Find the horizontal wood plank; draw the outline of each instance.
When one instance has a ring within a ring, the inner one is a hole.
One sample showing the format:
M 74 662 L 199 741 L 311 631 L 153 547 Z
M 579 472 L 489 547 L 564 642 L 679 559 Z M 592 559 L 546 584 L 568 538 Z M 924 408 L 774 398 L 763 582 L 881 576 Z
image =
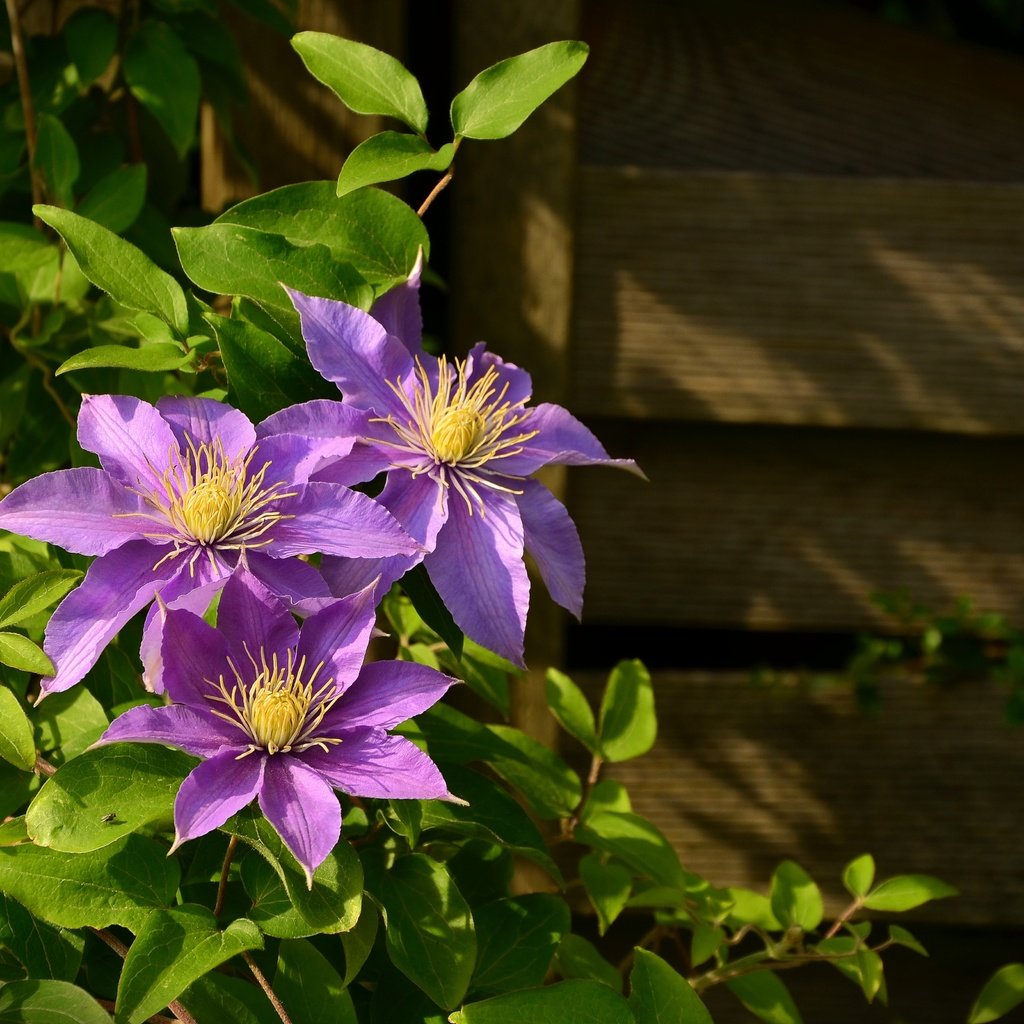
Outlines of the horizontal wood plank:
M 972 596 L 978 609 L 1006 614 L 1016 623 L 1024 620 L 1024 494 L 1016 483 L 1016 468 L 1024 458 L 1024 441 L 1010 438 L 976 438 L 931 434 L 595 422 L 596 431 L 614 455 L 633 455 L 648 474 L 649 484 L 611 470 L 581 469 L 570 472 L 569 503 L 588 557 L 584 622 L 765 628 L 850 630 L 893 624 L 877 613 L 870 594 L 905 590 L 914 600 L 944 611 L 962 595 Z
M 572 390 L 575 407 L 587 414 L 719 421 L 926 429 L 982 433 L 1024 433 L 1024 185 L 659 172 L 588 168 L 582 172 L 577 254 Z

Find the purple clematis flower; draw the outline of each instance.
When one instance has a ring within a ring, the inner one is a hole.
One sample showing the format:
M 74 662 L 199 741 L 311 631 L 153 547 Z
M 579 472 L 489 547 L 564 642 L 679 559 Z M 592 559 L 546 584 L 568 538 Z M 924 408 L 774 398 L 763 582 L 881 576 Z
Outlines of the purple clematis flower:
M 416 663 L 384 661 L 361 665 L 375 620 L 372 588 L 329 603 L 308 618 L 300 631 L 283 603 L 249 572 L 239 567 L 224 586 L 216 630 L 185 609 L 163 611 L 164 687 L 174 703 L 164 707 L 139 706 L 116 718 L 98 742 L 136 741 L 163 743 L 204 759 L 180 786 L 174 809 L 175 846 L 218 828 L 254 799 L 306 872 L 311 887 L 313 871 L 331 851 L 340 837 L 341 811 L 332 787 L 357 797 L 455 800 L 434 762 L 408 740 L 385 731 L 432 706 L 456 680 Z
M 321 568 L 334 593 L 348 593 L 379 575 L 382 590 L 421 560 L 458 626 L 470 637 L 521 666 L 530 587 L 523 561 L 524 549 L 531 554 L 554 600 L 578 617 L 582 608 L 584 557 L 577 531 L 564 506 L 530 474 L 550 463 L 614 465 L 640 473 L 632 460 L 612 460 L 593 434 L 561 406 L 550 404 L 526 407 L 533 387 L 528 373 L 477 345 L 463 362 L 431 357 L 422 352 L 418 264 L 407 284 L 385 295 L 368 314 L 346 303 L 289 292 L 300 317 L 311 363 L 344 393 L 337 414 L 356 409 L 369 412 L 367 427 L 351 454 L 321 470 L 317 477 L 349 484 L 365 481 L 386 470 L 387 481 L 378 499 L 427 550 L 410 556 L 324 559 Z
M 181 603 L 202 611 L 241 558 L 272 590 L 298 606 L 332 596 L 321 575 L 308 564 L 292 556 L 320 551 L 338 556 L 411 554 L 420 548 L 387 511 L 372 500 L 335 483 L 308 481 L 321 460 L 347 452 L 366 419 L 355 411 L 347 421 L 331 417 L 332 437 L 292 431 L 287 409 L 255 427 L 241 412 L 207 398 L 163 398 L 155 406 L 128 396 L 97 396 L 84 399 L 77 428 L 82 447 L 99 455 L 103 469 L 79 468 L 48 473 L 24 483 L 0 502 L 0 527 L 83 554 L 97 556 L 81 585 L 58 606 L 47 627 L 44 647 L 57 672 L 41 682 L 43 695 L 64 690 L 81 680 L 119 629 L 159 593 L 166 605 Z M 143 655 L 154 646 L 151 613 Z M 146 680 L 159 691 L 159 665 Z M 306 410 L 303 419 L 315 426 L 316 411 Z

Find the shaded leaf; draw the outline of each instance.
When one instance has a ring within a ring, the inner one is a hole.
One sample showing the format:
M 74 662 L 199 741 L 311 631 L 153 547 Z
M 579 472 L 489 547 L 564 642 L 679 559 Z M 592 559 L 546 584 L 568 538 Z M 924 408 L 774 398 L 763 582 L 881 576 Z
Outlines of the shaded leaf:
M 37 920 L 16 901 L 0 894 L 0 945 L 6 946 L 24 966 L 30 977 L 72 981 L 76 978 L 81 964 L 84 945 L 84 937 L 73 932 L 67 932 Z
M 986 1024 L 1001 1017 L 1024 1002 L 1024 964 L 1012 963 L 999 968 L 986 983 L 977 997 L 968 1017 L 968 1024 Z
M 845 866 L 843 873 L 843 884 L 854 897 L 860 898 L 866 895 L 874 880 L 875 864 L 873 857 L 869 854 L 865 854 L 856 858 Z
M 410 570 L 402 577 L 400 584 L 424 623 L 435 631 L 457 658 L 461 658 L 463 646 L 463 633 L 455 623 L 449 611 L 437 593 L 423 564 L 419 563 Z
M 866 908 L 881 911 L 900 912 L 912 909 L 932 900 L 958 895 L 958 890 L 938 879 L 928 875 L 916 874 L 897 876 L 882 882 L 869 893 L 863 901 Z
M 418 136 L 390 131 L 378 133 L 358 145 L 348 156 L 339 175 L 336 190 L 339 197 L 366 186 L 399 179 L 421 170 L 445 171 L 450 166 L 455 153 L 455 147 L 449 143 L 435 151 L 426 140 Z
M 36 745 L 41 751 L 51 757 L 57 763 L 63 763 L 81 754 L 104 732 L 110 722 L 101 704 L 83 685 L 70 690 L 49 696 L 35 710 Z
M 601 1024 L 636 1024 L 626 1000 L 604 984 L 585 980 L 569 980 L 542 988 L 520 990 L 463 1006 L 459 1011 L 450 1015 L 451 1024 L 522 1024 L 526 1020 L 532 1024 L 564 1024 L 568 1021 Z
M 785 985 L 774 973 L 763 971 L 740 976 L 724 983 L 731 993 L 756 1017 L 767 1024 L 802 1024 L 802 1018 Z
M 631 990 L 628 1002 L 638 1024 L 713 1024 L 711 1016 L 701 1000 L 689 983 L 660 957 L 649 951 L 637 947 L 630 979 Z
M 629 865 L 639 874 L 648 876 L 661 885 L 682 890 L 685 886 L 685 878 L 676 851 L 661 832 L 648 820 L 638 815 L 624 812 L 603 811 L 588 816 L 575 830 L 576 840 L 617 857 Z
M 567 933 L 563 937 L 556 955 L 556 969 L 565 979 L 577 979 L 592 980 L 608 986 L 616 992 L 622 992 L 623 980 L 617 969 L 604 958 L 594 945 L 584 938 L 573 933 Z
M 134 164 L 118 168 L 98 181 L 80 202 L 77 211 L 80 215 L 98 223 L 118 235 L 128 229 L 140 214 L 145 201 L 147 182 L 147 167 L 143 164 Z
M 275 992 L 286 1008 L 293 1024 L 358 1024 L 351 998 L 341 978 L 320 952 L 310 943 L 304 940 L 289 940 L 280 942 L 275 979 L 273 983 Z
M 47 196 L 54 202 L 63 206 L 71 206 L 73 197 L 72 188 L 80 173 L 80 163 L 77 148 L 71 136 L 58 118 L 50 114 L 40 113 L 37 118 L 37 137 L 34 167 L 44 180 Z
M 548 706 L 554 716 L 566 731 L 578 740 L 592 753 L 597 753 L 598 746 L 594 713 L 588 701 L 577 685 L 565 674 L 554 668 L 549 668 L 546 675 L 546 697 Z
M 102 1007 L 85 991 L 65 981 L 33 979 L 8 983 L 0 990 L 0 1024 L 110 1024 L 110 1017 Z
M 793 861 L 787 860 L 781 863 L 773 873 L 770 896 L 772 911 L 784 928 L 794 925 L 811 932 L 820 924 L 824 913 L 823 901 L 819 888 L 805 871 Z
M 649 751 L 656 737 L 657 727 L 650 676 L 643 664 L 636 659 L 620 662 L 611 672 L 602 700 L 598 733 L 598 741 L 601 754 L 608 761 L 617 762 L 640 756 Z
M 599 925 L 599 934 L 603 935 L 626 906 L 632 891 L 632 876 L 629 870 L 614 861 L 605 861 L 597 854 L 592 852 L 585 855 L 579 863 L 580 878 L 589 897 L 598 915 Z
M 55 569 L 45 571 L 20 581 L 8 591 L 0 601 L 0 628 L 21 624 L 33 616 L 57 603 L 81 579 L 83 574 L 77 570 Z
M 0 756 L 16 767 L 26 771 L 32 771 L 35 765 L 36 753 L 32 727 L 24 710 L 14 693 L 5 686 L 0 685 Z
M 192 360 L 192 355 L 185 353 L 178 344 L 157 342 L 137 348 L 124 345 L 102 345 L 87 349 L 75 354 L 61 364 L 55 375 L 91 368 L 104 367 L 116 367 L 148 372 L 163 372 L 181 368 Z
M 96 7 L 86 7 L 76 11 L 64 24 L 63 35 L 68 54 L 77 69 L 80 87 L 87 87 L 105 71 L 115 53 L 117 42 L 117 23 L 109 12 Z

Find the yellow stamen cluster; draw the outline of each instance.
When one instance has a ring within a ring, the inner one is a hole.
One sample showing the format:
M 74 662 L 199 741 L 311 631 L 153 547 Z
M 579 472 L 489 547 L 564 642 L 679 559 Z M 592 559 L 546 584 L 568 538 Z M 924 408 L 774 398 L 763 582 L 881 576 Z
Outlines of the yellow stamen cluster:
M 247 684 L 238 667 L 229 659 L 228 664 L 235 678 L 229 684 L 222 675 L 217 681 L 205 680 L 216 691 L 207 698 L 226 707 L 228 711 L 214 710 L 214 714 L 243 731 L 252 740 L 243 755 L 262 749 L 271 755 L 281 752 L 300 752 L 314 745 L 327 751 L 329 745 L 340 742 L 339 738 L 313 737 L 324 717 L 341 695 L 331 695 L 335 688 L 333 678 L 315 685 L 324 662 L 319 663 L 304 681 L 306 662 L 304 657 L 295 663 L 293 651 L 289 651 L 285 663 L 281 664 L 276 653 L 269 660 L 261 647 L 258 660 L 245 648 L 256 677 Z
M 482 512 L 485 506 L 475 486 L 482 486 L 511 493 L 522 493 L 500 483 L 498 477 L 514 482 L 517 478 L 501 473 L 493 462 L 521 453 L 523 444 L 538 433 L 516 429 L 528 415 L 524 400 L 507 401 L 508 381 L 498 389 L 498 372 L 492 365 L 471 385 L 467 379 L 466 362 L 457 360 L 451 365 L 443 355 L 438 361 L 438 378 L 435 386 L 420 361 L 416 359 L 415 375 L 408 391 L 402 379 L 386 382 L 406 410 L 404 419 L 389 415 L 375 421 L 390 424 L 398 438 L 390 446 L 407 453 L 425 455 L 430 461 L 413 474 L 430 472 L 445 486 L 452 484 L 466 502 L 471 514 L 475 505 Z

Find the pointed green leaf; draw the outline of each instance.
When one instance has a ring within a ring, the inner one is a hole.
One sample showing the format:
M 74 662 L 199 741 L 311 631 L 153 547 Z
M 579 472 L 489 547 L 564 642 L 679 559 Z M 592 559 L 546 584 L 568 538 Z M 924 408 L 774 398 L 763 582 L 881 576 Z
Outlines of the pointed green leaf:
M 660 957 L 647 950 L 636 948 L 634 966 L 630 976 L 630 991 L 629 1004 L 638 1024 L 713 1024 L 710 1014 L 690 984 Z
M 354 927 L 340 935 L 345 957 L 345 967 L 343 983 L 346 987 L 354 980 L 371 953 L 373 949 L 380 922 L 379 913 L 371 900 L 364 900 L 359 919 Z
M 80 173 L 79 155 L 73 139 L 59 119 L 47 113 L 39 113 L 37 120 L 37 138 L 34 168 L 43 178 L 47 196 L 54 202 L 63 206 L 70 206 L 73 199 L 72 188 Z
M 17 698 L 6 686 L 0 685 L 0 757 L 22 770 L 32 771 L 35 765 L 36 753 L 32 727 L 25 712 Z
M 580 936 L 570 932 L 564 935 L 557 951 L 555 965 L 557 972 L 566 979 L 578 979 L 595 981 L 605 985 L 618 993 L 622 992 L 623 980 L 617 969 L 605 959 L 592 943 Z
M 87 278 L 121 304 L 131 309 L 155 313 L 184 337 L 188 334 L 188 309 L 184 293 L 175 279 L 155 265 L 143 252 L 100 225 L 69 211 L 47 206 L 34 206 L 33 212 L 62 236 Z
M 39 646 L 21 634 L 4 631 L 0 633 L 0 663 L 19 670 L 40 675 L 52 675 L 55 671 L 52 663 Z
M 615 856 L 630 866 L 640 875 L 648 876 L 661 885 L 678 889 L 685 888 L 685 879 L 678 855 L 664 835 L 647 819 L 631 813 L 609 811 L 592 814 L 576 828 L 575 836 L 576 840 Z
M 869 854 L 865 854 L 858 857 L 846 865 L 843 874 L 843 882 L 848 891 L 856 898 L 863 898 L 868 892 L 874 880 L 875 864 L 873 857 Z
M 5 984 L 0 991 L 0 1024 L 110 1024 L 110 1016 L 88 993 L 66 981 L 32 979 Z
M 166 856 L 166 846 L 138 835 L 131 835 L 104 849 L 84 854 L 68 854 L 30 845 L 0 848 L 0 890 L 17 900 L 35 917 L 61 927 L 102 927 L 118 924 L 137 932 L 153 909 L 168 906 L 173 900 L 178 886 L 179 874 L 177 862 Z
M 926 949 L 916 938 L 911 932 L 899 925 L 891 924 L 889 927 L 889 933 L 890 941 L 910 949 L 925 957 L 929 955 Z
M 335 93 L 348 108 L 357 113 L 389 116 L 398 119 L 420 134 L 426 131 L 428 111 L 418 82 L 397 59 L 368 45 L 325 33 L 308 31 L 296 34 L 291 41 L 310 73 Z
M 79 934 L 58 929 L 36 919 L 16 901 L 0 894 L 0 945 L 5 946 L 24 966 L 30 977 L 72 981 L 76 978 L 82 961 L 84 938 Z
M 212 913 L 203 907 L 191 903 L 164 910 L 156 910 L 144 921 L 125 959 L 117 992 L 116 1017 L 118 1024 L 141 1024 L 177 997 L 193 982 L 240 952 L 262 948 L 262 937 L 254 923 L 243 918 L 233 921 L 222 931 Z
M 115 53 L 118 33 L 116 20 L 108 11 L 95 7 L 79 8 L 64 24 L 63 34 L 68 53 L 77 70 L 80 87 L 86 88 L 105 71 Z
M 311 943 L 300 939 L 280 942 L 276 973 L 273 983 L 274 991 L 285 1007 L 293 1024 L 358 1024 L 350 995 L 337 972 Z
M 798 926 L 806 931 L 812 931 L 820 924 L 824 913 L 823 901 L 819 888 L 801 866 L 790 860 L 785 860 L 777 867 L 772 878 L 770 899 L 773 913 L 784 927 Z
M 115 842 L 125 835 L 150 825 L 172 827 L 174 801 L 180 785 L 197 763 L 195 758 L 176 750 L 150 743 L 118 743 L 87 751 L 64 765 L 46 782 L 29 807 L 26 818 L 29 833 L 37 844 L 70 853 L 80 853 L 100 849 Z
M 195 138 L 200 96 L 200 75 L 197 63 L 176 34 L 166 22 L 144 21 L 129 40 L 123 59 L 123 72 L 131 93 L 153 116 L 170 139 L 179 157 L 183 157 Z
M 0 823 L 0 846 L 10 846 L 29 841 L 24 816 L 19 816 Z
M 601 754 L 608 761 L 617 762 L 637 757 L 649 751 L 656 738 L 657 726 L 650 675 L 642 662 L 635 660 L 620 662 L 611 673 L 602 699 L 598 739 Z
M 98 181 L 81 201 L 76 209 L 80 215 L 100 224 L 117 235 L 125 231 L 134 223 L 140 213 L 145 201 L 147 182 L 147 167 L 143 164 L 134 164 L 118 168 Z
M 467 1004 L 448 1018 L 451 1024 L 537 1024 L 565 1024 L 569 1021 L 608 1024 L 637 1024 L 626 1000 L 606 986 L 597 982 L 584 980 L 569 980 L 542 988 L 526 989 L 497 996 L 483 1001 Z
M 43 754 L 56 763 L 64 763 L 84 752 L 107 728 L 109 721 L 102 706 L 85 686 L 78 686 L 70 690 L 47 697 L 35 710 L 36 745 Z
M 280 1019 L 260 988 L 241 977 L 230 977 L 215 970 L 201 977 L 182 993 L 179 1002 L 186 1006 L 200 1024 L 280 1024 Z
M 632 892 L 632 876 L 629 870 L 614 861 L 606 862 L 596 853 L 590 852 L 582 858 L 579 865 L 580 877 L 589 898 L 598 914 L 599 926 L 599 934 L 603 935 L 625 907 Z
M 467 990 L 476 960 L 477 944 L 473 919 L 469 908 L 444 866 L 423 854 L 411 854 L 399 858 L 392 869 L 383 876 L 378 895 L 386 911 L 386 942 L 390 957 L 395 966 L 439 1005 L 450 1010 L 459 1004 Z
M 56 372 L 55 376 L 84 369 L 103 367 L 114 367 L 149 372 L 162 372 L 178 369 L 189 363 L 193 357 L 176 344 L 156 342 L 136 348 L 123 345 L 102 345 L 83 350 L 63 362 Z
M 253 905 L 246 916 L 255 922 L 265 934 L 278 938 L 291 939 L 305 938 L 318 933 L 318 929 L 308 923 L 293 905 L 284 884 L 272 866 L 260 856 L 252 855 L 243 858 L 239 873 L 243 886 Z
M 42 572 L 21 581 L 9 590 L 0 601 L 0 628 L 18 625 L 61 600 L 82 577 L 82 573 L 76 570 L 55 569 Z
M 762 971 L 741 976 L 725 983 L 730 992 L 756 1017 L 767 1024 L 803 1024 L 802 1018 L 785 985 L 776 974 L 766 971 Z
M 450 143 L 443 146 L 437 151 L 419 136 L 389 131 L 377 134 L 359 144 L 348 156 L 339 175 L 336 192 L 339 197 L 366 186 L 399 179 L 421 170 L 444 171 L 450 166 L 455 154 L 455 147 Z
M 734 902 L 728 913 L 728 922 L 730 926 L 737 929 L 750 924 L 766 931 L 782 930 L 782 926 L 772 911 L 770 900 L 762 894 L 748 889 L 736 887 L 727 889 L 726 894 Z
M 456 136 L 480 139 L 500 139 L 511 134 L 554 92 L 576 75 L 586 61 L 589 50 L 587 44 L 577 41 L 562 41 L 551 43 L 503 61 L 481 72 L 453 99 L 451 107 L 451 123 Z
M 912 909 L 929 901 L 957 895 L 959 890 L 931 876 L 918 874 L 897 876 L 884 881 L 874 888 L 864 899 L 864 906 L 868 909 L 893 912 L 900 912 Z
M 971 1010 L 967 1024 L 986 1024 L 1003 1016 L 1024 1002 L 1024 963 L 1011 963 L 999 968 L 986 983 L 977 998 Z
M 554 668 L 549 668 L 546 675 L 546 697 L 548 706 L 552 714 L 567 732 L 578 740 L 592 753 L 596 753 L 598 749 L 595 718 L 591 706 L 578 686 L 565 674 Z
M 726 940 L 725 934 L 721 928 L 702 922 L 694 924 L 691 940 L 691 964 L 695 967 L 705 963 L 722 947 Z

